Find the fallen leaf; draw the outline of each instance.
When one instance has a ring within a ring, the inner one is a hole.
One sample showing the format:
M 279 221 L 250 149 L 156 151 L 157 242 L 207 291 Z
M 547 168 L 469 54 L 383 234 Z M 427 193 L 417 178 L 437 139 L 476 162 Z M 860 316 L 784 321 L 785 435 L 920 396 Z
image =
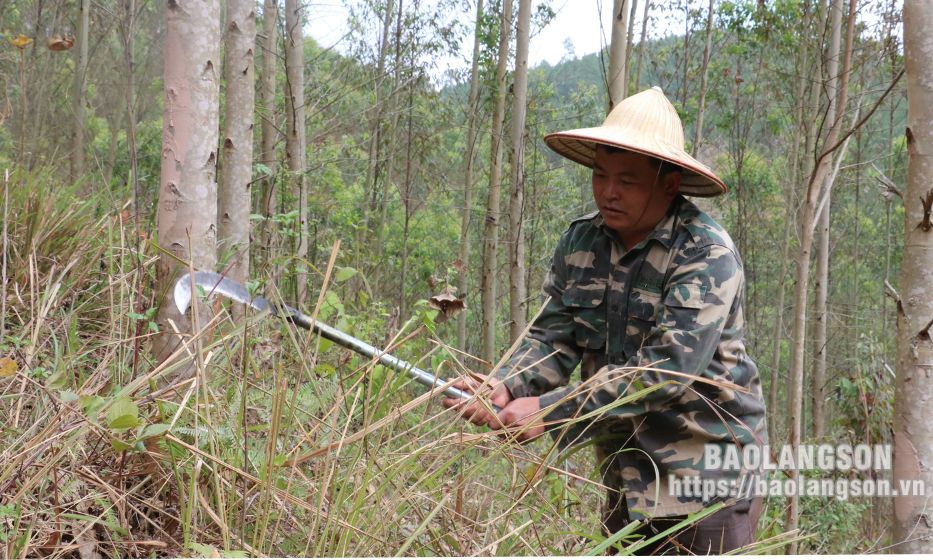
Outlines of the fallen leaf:
M 429 299 L 429 303 L 430 307 L 441 312 L 438 317 L 439 322 L 454 316 L 467 308 L 463 300 L 457 297 L 457 286 L 449 286 L 441 291 L 438 295 L 434 296 Z
M 11 377 L 17 372 L 18 368 L 18 364 L 14 361 L 8 357 L 0 358 L 0 377 Z
M 22 50 L 25 46 L 32 42 L 32 39 L 25 36 L 20 33 L 18 38 L 11 40 L 12 44 L 18 48 Z
M 62 51 L 69 50 L 74 44 L 74 39 L 67 37 L 57 36 L 47 38 L 47 46 L 49 50 L 56 51 Z

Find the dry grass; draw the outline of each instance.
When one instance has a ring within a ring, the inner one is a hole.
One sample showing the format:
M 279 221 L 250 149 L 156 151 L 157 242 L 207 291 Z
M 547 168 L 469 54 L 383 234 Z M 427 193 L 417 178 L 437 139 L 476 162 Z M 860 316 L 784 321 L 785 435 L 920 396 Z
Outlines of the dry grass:
M 148 361 L 149 324 L 144 315 L 157 303 L 147 284 L 154 251 L 145 245 L 136 253 L 134 227 L 96 198 L 78 201 L 75 190 L 43 191 L 44 177 L 28 185 L 14 178 L 10 184 L 10 208 L 26 208 L 10 222 L 3 351 L 19 368 L 0 380 L 0 410 L 6 420 L 0 433 L 0 541 L 5 557 L 315 556 L 378 557 L 402 555 L 463 556 L 583 554 L 602 552 L 610 543 L 598 535 L 598 507 L 603 493 L 588 451 L 560 459 L 549 439 L 522 447 L 459 421 L 402 375 L 381 368 L 336 347 L 321 352 L 317 338 L 270 318 L 235 326 L 221 306 L 214 321 L 193 336 L 181 335 L 179 353 L 198 362 L 197 376 L 164 392 L 154 392 L 158 378 L 174 378 L 170 370 Z M 393 334 L 399 357 L 434 367 L 442 379 L 464 374 L 463 357 L 436 341 L 413 320 Z M 371 334 L 383 327 L 370 313 L 351 318 L 348 327 Z M 636 526 L 618 538 L 622 544 L 638 541 Z

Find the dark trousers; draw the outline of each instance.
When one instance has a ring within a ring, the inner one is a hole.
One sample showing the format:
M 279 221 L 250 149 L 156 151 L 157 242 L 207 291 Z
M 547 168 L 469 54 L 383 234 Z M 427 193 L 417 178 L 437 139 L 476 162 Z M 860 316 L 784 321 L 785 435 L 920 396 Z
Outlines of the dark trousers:
M 691 553 L 698 555 L 720 554 L 734 550 L 754 542 L 763 500 L 760 496 L 753 499 L 740 501 L 721 509 L 683 530 L 658 540 L 642 548 L 633 554 L 640 556 L 657 555 L 675 555 Z M 608 536 L 619 531 L 631 522 L 624 496 L 616 492 L 609 492 L 603 519 L 603 535 Z M 686 515 L 648 519 L 646 525 L 635 532 L 648 539 L 671 528 L 686 519 Z

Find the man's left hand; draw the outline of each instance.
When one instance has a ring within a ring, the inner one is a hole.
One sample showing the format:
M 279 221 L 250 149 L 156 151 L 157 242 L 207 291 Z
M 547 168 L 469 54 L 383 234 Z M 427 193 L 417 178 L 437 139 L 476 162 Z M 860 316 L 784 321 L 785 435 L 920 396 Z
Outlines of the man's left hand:
M 515 436 L 516 440 L 520 442 L 527 442 L 540 436 L 546 431 L 543 422 L 539 415 L 540 409 L 539 397 L 526 397 L 512 400 L 497 414 L 501 424 L 494 419 L 490 420 L 488 424 L 490 429 L 497 430 L 503 427 Z

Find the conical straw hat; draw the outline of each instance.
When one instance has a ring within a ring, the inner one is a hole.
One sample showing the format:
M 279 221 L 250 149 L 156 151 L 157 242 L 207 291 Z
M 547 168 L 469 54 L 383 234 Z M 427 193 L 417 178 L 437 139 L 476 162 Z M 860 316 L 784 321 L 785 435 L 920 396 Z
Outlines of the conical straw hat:
M 714 197 L 727 193 L 726 185 L 710 169 L 689 155 L 684 149 L 684 135 L 681 121 L 674 107 L 657 86 L 624 99 L 612 110 L 600 127 L 578 129 L 550 134 L 544 137 L 545 143 L 555 152 L 584 166 L 593 168 L 596 144 L 609 145 L 655 157 L 683 167 L 680 193 L 698 197 Z

